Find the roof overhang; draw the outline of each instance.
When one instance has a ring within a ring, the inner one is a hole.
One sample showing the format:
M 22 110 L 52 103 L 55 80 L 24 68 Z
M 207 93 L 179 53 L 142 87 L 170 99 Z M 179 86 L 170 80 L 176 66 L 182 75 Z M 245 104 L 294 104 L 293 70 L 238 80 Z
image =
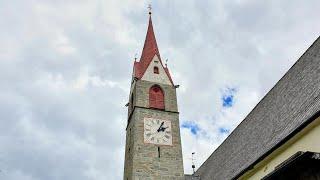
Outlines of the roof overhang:
M 320 175 L 320 153 L 312 152 L 306 151 L 308 152 L 302 152 L 300 151 L 295 154 L 276 167 L 275 166 L 275 170 L 270 173 L 263 178 L 261 179 L 264 180 L 268 180 L 287 179 L 291 179 L 299 177 L 305 177 L 317 175 Z
M 303 123 L 287 136 L 265 153 L 261 156 L 253 163 L 249 166 L 243 170 L 238 174 L 234 177 L 231 179 L 237 179 L 247 172 L 252 169 L 254 169 L 254 166 L 260 162 L 269 155 L 284 144 L 293 137 L 307 126 L 310 124 L 319 117 L 320 117 L 320 110 L 318 110 L 315 114 L 311 116 L 308 120 Z

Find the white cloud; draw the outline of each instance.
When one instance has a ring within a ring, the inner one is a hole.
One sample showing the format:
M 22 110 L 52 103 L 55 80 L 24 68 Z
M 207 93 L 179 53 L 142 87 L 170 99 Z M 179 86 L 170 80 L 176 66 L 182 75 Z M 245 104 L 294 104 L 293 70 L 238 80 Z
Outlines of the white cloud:
M 10 1 L 2 0 L 0 8 L 0 126 L 0 179 L 16 180 L 61 179 L 121 179 L 123 171 L 126 116 L 124 105 L 127 101 L 131 77 L 133 58 L 135 53 L 140 53 L 143 45 L 147 24 L 146 1 L 73 1 Z M 320 29 L 318 21 L 320 1 L 307 1 L 236 1 L 161 1 L 153 2 L 153 22 L 162 59 L 169 59 L 169 67 L 175 83 L 182 85 L 177 91 L 181 123 L 191 121 L 197 123 L 200 129 L 199 134 L 193 136 L 189 129 L 181 129 L 186 174 L 191 172 L 191 153 L 196 151 L 196 167 L 200 166 L 204 161 L 225 138 L 227 134 L 219 132 L 219 128 L 233 129 L 240 122 L 318 36 Z M 227 87 L 236 87 L 233 106 L 229 108 L 222 108 L 221 91 Z

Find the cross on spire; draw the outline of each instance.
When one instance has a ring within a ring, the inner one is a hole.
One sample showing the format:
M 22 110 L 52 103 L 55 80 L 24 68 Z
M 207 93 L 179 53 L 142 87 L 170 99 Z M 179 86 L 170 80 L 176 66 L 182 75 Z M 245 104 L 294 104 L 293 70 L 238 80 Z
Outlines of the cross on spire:
M 149 13 L 151 16 L 152 11 L 152 7 L 150 3 L 148 6 Z

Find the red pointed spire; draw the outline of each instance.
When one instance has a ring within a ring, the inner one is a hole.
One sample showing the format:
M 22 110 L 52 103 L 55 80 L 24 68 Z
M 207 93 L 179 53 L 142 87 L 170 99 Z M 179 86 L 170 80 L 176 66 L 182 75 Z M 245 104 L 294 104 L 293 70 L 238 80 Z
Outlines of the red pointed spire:
M 141 56 L 140 61 L 134 63 L 135 75 L 138 79 L 142 78 L 142 77 L 149 65 L 155 55 L 157 55 L 162 65 L 163 66 L 160 55 L 156 40 L 153 28 L 152 20 L 151 15 L 151 11 L 149 11 L 149 20 L 147 32 L 145 40 L 144 45 Z M 169 77 L 170 81 L 172 82 L 168 69 L 165 67 L 164 67 L 166 72 Z
M 144 45 L 142 53 L 140 60 L 140 64 L 141 62 L 143 65 L 144 66 L 148 66 L 150 62 L 154 56 L 155 55 L 157 55 L 160 60 L 160 55 L 156 40 L 153 28 L 152 20 L 151 15 L 150 13 L 149 20 L 148 28 Z

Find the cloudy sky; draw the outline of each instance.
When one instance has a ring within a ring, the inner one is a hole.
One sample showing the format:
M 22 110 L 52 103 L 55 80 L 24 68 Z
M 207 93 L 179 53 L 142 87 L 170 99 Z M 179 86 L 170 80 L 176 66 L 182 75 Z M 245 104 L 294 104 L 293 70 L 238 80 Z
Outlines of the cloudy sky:
M 140 56 L 147 27 L 147 6 L 151 1 L 113 0 L 0 0 L 0 180 L 55 180 L 66 179 L 89 180 L 115 180 L 122 179 L 123 171 L 126 117 L 127 112 L 124 106 L 128 99 L 133 60 L 136 53 Z M 320 0 L 274 0 L 264 1 L 242 0 L 187 0 L 162 0 L 152 2 L 153 10 L 153 21 L 159 48 L 163 59 L 169 59 L 168 64 L 175 83 L 180 85 L 178 95 L 185 173 L 191 173 L 191 152 L 196 152 L 196 164 L 198 168 L 214 150 L 243 119 L 294 63 L 319 35 L 320 30 L 319 15 Z

